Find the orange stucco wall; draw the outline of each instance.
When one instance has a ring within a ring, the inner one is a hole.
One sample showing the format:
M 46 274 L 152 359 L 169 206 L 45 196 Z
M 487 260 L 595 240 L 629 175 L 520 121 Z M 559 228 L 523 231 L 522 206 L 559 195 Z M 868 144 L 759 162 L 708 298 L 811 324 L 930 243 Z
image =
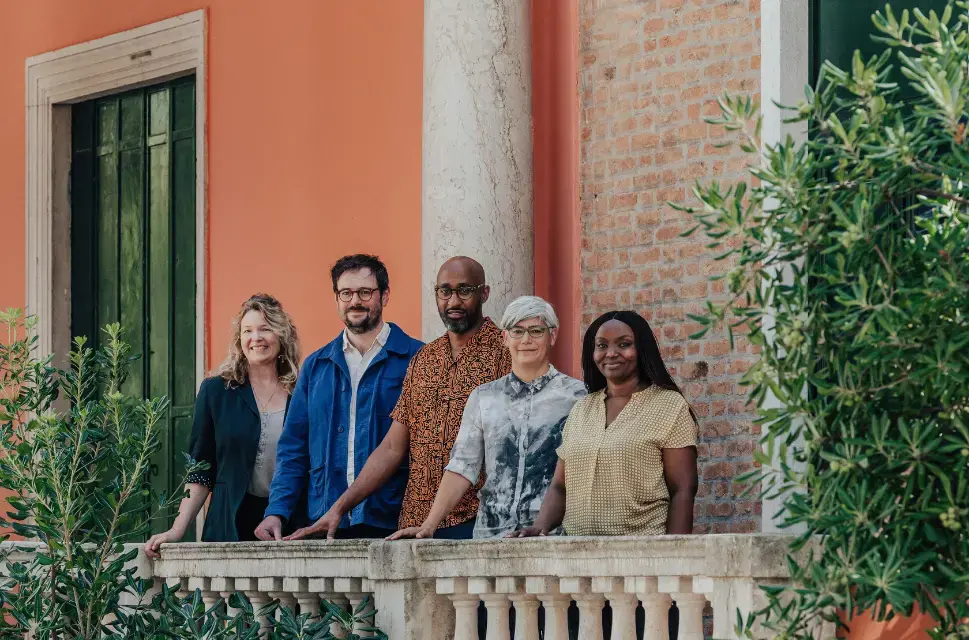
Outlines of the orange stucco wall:
M 394 0 L 390 2 L 327 2 L 319 0 L 137 0 L 33 0 L 4 2 L 0 12 L 0 248 L 0 308 L 24 305 L 24 115 L 25 58 L 202 8 L 208 10 L 208 244 L 207 251 L 208 325 L 208 367 L 217 363 L 225 353 L 229 319 L 249 294 L 265 290 L 277 296 L 295 317 L 306 354 L 331 339 L 341 326 L 333 305 L 327 268 L 344 253 L 362 251 L 380 254 L 390 269 L 392 294 L 386 316 L 414 335 L 420 334 L 420 206 L 423 0 Z

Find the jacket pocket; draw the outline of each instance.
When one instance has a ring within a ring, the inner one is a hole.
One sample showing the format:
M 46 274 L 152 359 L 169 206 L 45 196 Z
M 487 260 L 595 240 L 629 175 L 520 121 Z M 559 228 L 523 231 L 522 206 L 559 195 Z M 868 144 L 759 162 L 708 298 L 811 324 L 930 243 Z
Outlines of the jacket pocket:
M 326 483 L 326 476 L 327 464 L 323 463 L 309 471 L 310 483 L 312 490 L 317 496 L 321 496 Z
M 403 381 L 403 377 L 396 375 L 386 374 L 380 377 L 379 383 L 376 388 L 376 393 L 375 414 L 380 415 L 387 415 L 393 412 L 395 408 L 402 390 Z

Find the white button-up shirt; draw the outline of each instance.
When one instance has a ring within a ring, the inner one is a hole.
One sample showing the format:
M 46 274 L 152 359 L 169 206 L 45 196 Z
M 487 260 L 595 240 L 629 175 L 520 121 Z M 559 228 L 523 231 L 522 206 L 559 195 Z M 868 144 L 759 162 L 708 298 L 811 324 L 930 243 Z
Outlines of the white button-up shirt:
M 389 323 L 384 323 L 374 342 L 366 353 L 361 354 L 359 350 L 353 346 L 348 337 L 347 329 L 344 330 L 343 339 L 343 349 L 351 380 L 351 395 L 348 440 L 347 480 L 348 486 L 353 483 L 355 476 L 354 454 L 355 448 L 355 434 L 357 403 L 357 392 L 359 383 L 367 368 L 386 343 L 392 328 Z

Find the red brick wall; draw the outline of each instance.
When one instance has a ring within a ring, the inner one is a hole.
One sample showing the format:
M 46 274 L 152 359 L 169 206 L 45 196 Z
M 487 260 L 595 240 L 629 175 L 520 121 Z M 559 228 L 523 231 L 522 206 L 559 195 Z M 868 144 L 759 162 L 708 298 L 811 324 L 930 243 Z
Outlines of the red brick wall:
M 739 497 L 740 487 L 731 479 L 752 468 L 752 451 L 759 432 L 738 380 L 756 357 L 755 349 L 741 336 L 732 353 L 724 334 L 711 334 L 698 341 L 688 337 L 699 328 L 685 316 L 689 313 L 703 313 L 706 300 L 725 301 L 723 281 L 710 282 L 709 276 L 724 273 L 731 265 L 715 261 L 702 236 L 681 239 L 680 234 L 692 226 L 688 216 L 672 209 L 665 202 L 695 202 L 691 190 L 695 180 L 734 180 L 743 177 L 746 160 L 738 151 L 716 148 L 721 130 L 704 122 L 704 117 L 719 114 L 715 99 L 724 93 L 756 95 L 760 90 L 759 0 L 580 0 L 579 52 L 581 140 L 580 153 L 583 330 L 599 313 L 617 308 L 635 308 L 649 321 L 659 339 L 665 361 L 701 418 L 700 487 L 695 513 L 696 532 L 746 532 L 760 530 L 760 503 Z

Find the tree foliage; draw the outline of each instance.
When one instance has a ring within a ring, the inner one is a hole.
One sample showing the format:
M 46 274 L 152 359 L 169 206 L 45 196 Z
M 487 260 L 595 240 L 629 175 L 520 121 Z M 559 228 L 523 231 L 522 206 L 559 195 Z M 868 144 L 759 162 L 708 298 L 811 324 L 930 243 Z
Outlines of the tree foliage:
M 809 133 L 807 142 L 784 141 L 761 149 L 759 105 L 747 99 L 724 97 L 721 116 L 709 122 L 723 126 L 753 158 L 750 183 L 698 185 L 694 192 L 703 206 L 687 208 L 711 243 L 731 265 L 725 283 L 735 298 L 696 318 L 705 328 L 745 333 L 763 356 L 744 378 L 759 406 L 764 432 L 758 470 L 744 480 L 757 482 L 766 497 L 783 497 L 782 525 L 804 527 L 794 550 L 816 543 L 810 563 L 792 566 L 798 589 L 768 589 L 770 604 L 757 618 L 782 638 L 809 637 L 823 620 L 836 621 L 835 611 L 872 611 L 878 620 L 919 609 L 934 615 L 939 639 L 967 633 L 969 566 L 969 291 L 969 145 L 966 134 L 969 87 L 969 2 L 958 0 L 941 14 L 904 11 L 897 17 L 888 6 L 873 17 L 877 40 L 888 46 L 883 54 L 864 61 L 856 51 L 850 70 L 825 62 L 815 86 L 806 88 L 802 104 L 787 108 L 788 120 Z

